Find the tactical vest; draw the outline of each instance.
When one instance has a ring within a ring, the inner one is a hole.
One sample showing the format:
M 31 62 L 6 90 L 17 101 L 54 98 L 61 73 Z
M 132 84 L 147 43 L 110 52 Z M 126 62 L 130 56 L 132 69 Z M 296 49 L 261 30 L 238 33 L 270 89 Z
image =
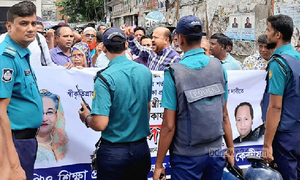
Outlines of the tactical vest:
M 286 86 L 283 96 L 282 109 L 281 116 L 278 128 L 277 129 L 278 131 L 287 132 L 299 132 L 300 130 L 300 81 L 300 60 L 296 59 L 293 57 L 289 55 L 285 54 L 274 54 L 273 57 L 272 61 L 277 61 L 279 64 L 283 69 L 285 74 L 287 75 L 287 73 L 286 69 L 280 60 L 276 58 L 279 57 L 285 60 L 290 68 L 291 68 L 292 77 L 291 82 L 292 80 L 292 84 L 289 90 Z M 266 115 L 269 103 L 269 98 L 270 94 L 268 93 L 269 89 L 269 67 L 268 65 L 267 70 L 268 72 L 266 78 L 266 83 L 267 83 L 263 98 L 262 117 L 262 118 L 265 122 L 266 119 Z
M 174 79 L 176 87 L 177 105 L 176 128 L 171 151 L 175 154 L 187 156 L 200 156 L 208 153 L 212 150 L 220 149 L 222 143 L 223 127 L 223 111 L 225 87 L 225 80 L 223 70 L 220 61 L 214 58 L 211 58 L 207 66 L 202 69 L 191 69 L 179 63 L 172 64 L 170 68 L 174 70 Z

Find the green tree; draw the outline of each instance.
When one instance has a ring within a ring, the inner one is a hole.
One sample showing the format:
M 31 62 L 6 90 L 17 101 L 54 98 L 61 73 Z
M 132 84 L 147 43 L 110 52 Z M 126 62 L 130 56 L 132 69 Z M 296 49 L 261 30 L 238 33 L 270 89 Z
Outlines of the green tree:
M 104 0 L 62 0 L 58 2 L 56 2 L 56 6 L 63 8 L 60 12 L 61 15 L 66 15 L 70 17 L 68 22 L 77 22 L 78 20 L 85 21 L 90 21 L 94 20 L 98 22 L 100 20 L 104 21 L 105 14 L 104 13 Z

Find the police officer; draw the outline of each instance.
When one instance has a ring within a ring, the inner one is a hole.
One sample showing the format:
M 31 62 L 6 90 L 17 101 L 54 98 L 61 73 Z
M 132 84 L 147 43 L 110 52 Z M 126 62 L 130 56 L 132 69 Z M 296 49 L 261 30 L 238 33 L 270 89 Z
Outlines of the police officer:
M 150 102 L 152 93 L 152 75 L 149 69 L 143 65 L 128 60 L 125 55 L 125 51 L 128 46 L 125 35 L 121 29 L 115 28 L 108 28 L 103 35 L 103 51 L 110 61 L 107 68 L 103 72 L 99 71 L 96 78 L 94 88 L 94 95 L 91 113 L 82 102 L 83 111 L 79 110 L 81 120 L 95 131 L 102 131 L 101 143 L 97 154 L 98 158 L 98 164 L 97 179 L 106 180 L 134 179 L 139 180 L 146 180 L 150 169 L 151 162 L 150 153 L 146 138 L 150 134 L 149 123 Z
M 221 148 L 222 142 L 222 137 L 225 131 L 225 139 L 230 157 L 229 160 L 230 164 L 234 165 L 234 154 L 231 127 L 226 106 L 228 93 L 226 72 L 218 60 L 205 55 L 204 49 L 200 49 L 200 44 L 202 36 L 202 22 L 196 17 L 191 15 L 182 17 L 177 24 L 176 31 L 180 48 L 184 51 L 184 55 L 179 63 L 171 65 L 171 69 L 165 70 L 164 84 L 161 104 L 164 108 L 164 115 L 162 125 L 154 174 L 153 179 L 158 180 L 161 174 L 165 174 L 163 163 L 167 150 L 170 148 L 171 175 L 172 179 L 198 179 L 221 180 L 225 161 L 223 156 L 215 153 Z
M 266 128 L 264 140 L 263 152 L 262 156 L 267 162 L 271 162 L 273 159 L 278 166 L 279 171 L 285 180 L 294 180 L 300 178 L 300 115 L 299 111 L 300 107 L 300 86 L 299 82 L 300 66 L 300 54 L 291 47 L 291 39 L 293 32 L 293 21 L 289 16 L 283 15 L 276 15 L 274 16 L 270 16 L 267 20 L 268 24 L 266 33 L 268 46 L 272 46 L 276 49 L 271 58 L 267 67 L 268 75 L 266 79 L 267 83 L 263 101 L 263 120 L 266 116 Z
M 0 45 L 0 67 L 1 71 L 0 92 L 0 122 L 5 132 L 6 143 L 7 147 L 11 170 L 11 179 L 33 179 L 34 162 L 35 162 L 37 146 L 36 136 L 38 128 L 42 124 L 43 116 L 43 106 L 41 97 L 39 93 L 35 75 L 30 65 L 29 60 L 30 52 L 27 48 L 30 43 L 35 40 L 36 32 L 36 7 L 31 1 L 24 1 L 14 5 L 8 10 L 7 17 L 7 26 L 8 34 Z

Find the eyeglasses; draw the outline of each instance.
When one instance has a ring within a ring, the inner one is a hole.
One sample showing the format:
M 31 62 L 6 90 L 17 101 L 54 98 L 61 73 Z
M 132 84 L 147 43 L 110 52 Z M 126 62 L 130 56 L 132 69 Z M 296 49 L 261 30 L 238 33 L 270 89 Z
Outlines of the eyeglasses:
M 71 56 L 72 59 L 73 57 L 73 59 L 77 57 L 78 58 L 84 57 L 83 56 L 83 54 L 75 54 Z
M 97 37 L 93 34 L 87 34 L 83 35 L 86 37 L 90 37 L 94 38 Z
M 54 116 L 56 112 L 52 111 L 49 111 L 42 113 L 48 117 L 53 117 Z

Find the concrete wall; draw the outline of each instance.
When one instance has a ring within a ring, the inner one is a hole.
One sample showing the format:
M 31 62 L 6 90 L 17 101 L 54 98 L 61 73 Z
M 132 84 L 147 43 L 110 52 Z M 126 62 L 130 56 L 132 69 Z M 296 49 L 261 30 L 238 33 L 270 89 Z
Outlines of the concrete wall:
M 255 40 L 260 35 L 265 32 L 266 28 L 266 20 L 269 14 L 271 14 L 271 0 L 204 0 L 181 0 L 180 5 L 180 17 L 187 15 L 194 15 L 200 18 L 203 23 L 204 27 L 204 31 L 206 32 L 208 37 L 213 34 L 218 32 L 224 33 L 228 26 L 229 22 L 229 18 L 231 14 L 243 14 L 248 13 L 255 14 Z M 255 53 L 256 49 L 256 43 L 252 41 L 234 41 L 232 53 L 237 59 L 242 60 L 247 56 Z

